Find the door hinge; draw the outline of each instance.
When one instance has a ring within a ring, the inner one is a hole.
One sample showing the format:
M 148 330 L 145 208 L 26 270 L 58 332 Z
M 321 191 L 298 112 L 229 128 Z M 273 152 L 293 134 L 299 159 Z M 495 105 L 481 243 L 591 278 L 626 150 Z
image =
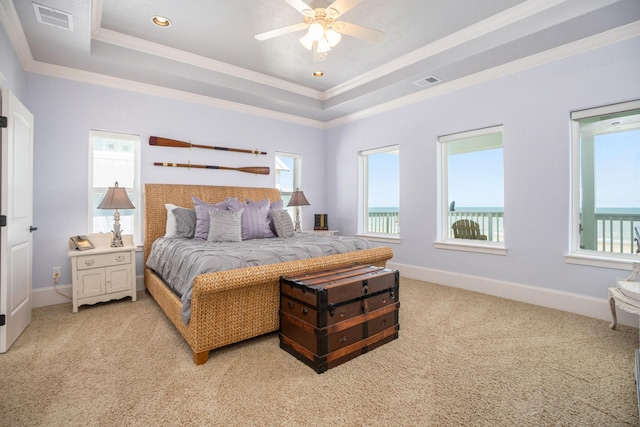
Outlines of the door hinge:
M 0 128 L 6 128 L 8 126 L 8 122 L 7 117 L 3 116 L 0 116 Z
M 0 215 L 0 227 L 5 227 L 7 223 L 7 219 L 6 215 Z
M 5 315 L 3 314 L 1 315 L 0 316 L 0 326 L 4 326 L 6 322 L 5 317 Z

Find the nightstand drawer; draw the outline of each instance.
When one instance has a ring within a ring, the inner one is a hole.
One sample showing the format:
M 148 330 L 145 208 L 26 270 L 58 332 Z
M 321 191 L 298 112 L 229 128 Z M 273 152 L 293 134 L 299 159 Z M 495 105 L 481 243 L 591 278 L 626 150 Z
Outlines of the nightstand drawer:
M 77 267 L 78 270 L 89 269 L 93 268 L 127 264 L 131 263 L 131 252 L 118 252 L 111 254 L 85 255 L 76 257 Z

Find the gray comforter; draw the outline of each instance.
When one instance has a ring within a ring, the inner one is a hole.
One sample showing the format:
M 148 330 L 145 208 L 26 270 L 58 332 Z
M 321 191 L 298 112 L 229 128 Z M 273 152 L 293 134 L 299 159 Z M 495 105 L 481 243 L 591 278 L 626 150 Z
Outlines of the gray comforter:
M 240 242 L 212 243 L 183 238 L 171 238 L 161 237 L 153 243 L 146 265 L 154 271 L 181 296 L 182 306 L 182 319 L 186 326 L 190 317 L 191 289 L 194 278 L 200 274 L 246 267 L 291 261 L 362 250 L 375 247 L 368 241 L 360 238 L 304 233 L 298 233 L 292 238 L 276 238 L 248 240 Z

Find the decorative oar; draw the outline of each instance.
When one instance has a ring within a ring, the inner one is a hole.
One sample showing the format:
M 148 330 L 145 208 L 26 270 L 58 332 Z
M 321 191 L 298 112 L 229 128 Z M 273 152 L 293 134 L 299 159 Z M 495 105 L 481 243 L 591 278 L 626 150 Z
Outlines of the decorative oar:
M 218 150 L 247 153 L 254 154 L 259 154 L 266 155 L 267 153 L 262 151 L 233 148 L 214 146 L 194 144 L 187 142 L 171 139 L 153 136 L 149 136 L 149 145 L 172 147 L 187 148 L 193 148 L 191 147 L 200 148 Z
M 209 169 L 228 170 L 232 170 L 249 173 L 266 175 L 270 174 L 270 167 L 236 167 L 238 168 L 221 166 L 205 165 L 176 163 L 158 162 L 154 162 L 155 166 L 179 167 L 190 168 L 200 168 Z

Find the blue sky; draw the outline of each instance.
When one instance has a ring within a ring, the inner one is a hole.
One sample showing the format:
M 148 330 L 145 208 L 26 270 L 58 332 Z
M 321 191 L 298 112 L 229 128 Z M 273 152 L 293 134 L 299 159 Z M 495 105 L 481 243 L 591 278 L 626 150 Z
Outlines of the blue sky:
M 596 163 L 595 167 L 596 181 L 596 207 L 605 208 L 617 207 L 632 208 L 640 208 L 640 130 L 622 132 L 597 136 L 595 142 L 595 151 Z
M 640 208 L 640 130 L 601 135 L 596 137 L 595 152 L 595 174 L 596 208 Z M 455 200 L 458 207 L 504 207 L 503 190 L 502 182 L 504 173 L 503 167 L 502 150 L 486 150 L 477 152 L 449 156 L 449 201 Z
M 457 207 L 504 207 L 504 173 L 503 148 L 450 155 L 448 157 L 448 196 L 449 204 L 454 200 Z
M 596 203 L 597 207 L 604 208 L 618 207 L 625 208 L 640 208 L 640 130 L 597 136 L 596 141 Z M 449 202 L 454 199 L 457 207 L 504 207 L 503 179 L 504 172 L 503 152 L 500 148 L 469 153 L 451 155 L 448 160 L 449 176 Z M 398 193 L 399 185 L 399 160 L 396 154 L 381 153 L 369 156 L 370 187 L 375 189 L 369 196 L 369 207 L 397 207 L 399 203 Z
M 397 154 L 381 153 L 368 155 L 369 181 L 369 186 L 370 192 L 368 200 L 369 202 L 369 207 L 399 207 L 399 159 Z

